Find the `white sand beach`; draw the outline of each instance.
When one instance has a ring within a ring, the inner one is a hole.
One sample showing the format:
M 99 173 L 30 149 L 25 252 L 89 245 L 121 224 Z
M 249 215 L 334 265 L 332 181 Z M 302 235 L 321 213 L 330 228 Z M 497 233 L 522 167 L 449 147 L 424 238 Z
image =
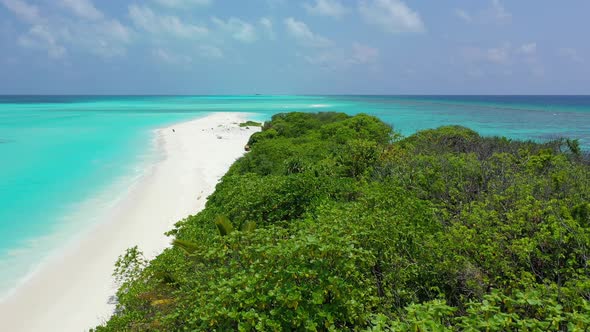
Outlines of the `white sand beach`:
M 171 244 L 169 239 L 163 234 L 172 228 L 175 222 L 199 211 L 204 207 L 207 196 L 212 193 L 216 184 L 233 162 L 243 154 L 247 138 L 259 128 L 241 128 L 237 125 L 246 119 L 246 113 L 216 113 L 208 116 L 157 130 L 155 143 L 165 156 L 153 167 L 105 214 L 104 221 L 63 250 L 63 254 L 52 258 L 12 295 L 0 303 L 0 331 L 18 332 L 23 331 L 85 331 L 108 319 L 116 306 L 110 300 L 115 293 L 116 287 L 112 275 L 115 261 L 127 248 L 137 245 L 150 259 Z

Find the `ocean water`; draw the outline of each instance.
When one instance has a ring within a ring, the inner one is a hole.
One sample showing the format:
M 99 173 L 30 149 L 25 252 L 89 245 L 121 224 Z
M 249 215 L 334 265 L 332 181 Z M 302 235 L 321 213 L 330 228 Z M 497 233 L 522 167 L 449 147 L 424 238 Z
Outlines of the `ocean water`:
M 590 150 L 590 96 L 99 96 L 0 96 L 0 298 L 12 290 L 45 259 L 98 221 L 97 216 L 131 185 L 159 157 L 152 144 L 153 129 L 215 112 L 248 112 L 254 120 L 267 120 L 275 113 L 293 111 L 339 111 L 351 114 L 362 112 L 378 116 L 404 135 L 410 135 L 418 130 L 453 124 L 465 125 L 485 135 L 496 135 L 519 139 L 544 140 L 557 137 L 567 137 L 579 139 L 583 149 Z

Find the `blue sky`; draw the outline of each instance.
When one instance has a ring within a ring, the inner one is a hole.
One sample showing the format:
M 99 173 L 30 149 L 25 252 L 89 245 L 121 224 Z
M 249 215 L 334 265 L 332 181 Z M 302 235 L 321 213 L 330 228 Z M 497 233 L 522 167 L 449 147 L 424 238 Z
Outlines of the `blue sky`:
M 142 1 L 108 0 L 0 0 L 0 94 L 232 94 L 255 93 L 294 94 L 590 94 L 590 44 L 586 33 L 590 30 L 590 1 L 510 0 L 300 0 L 152 0 Z

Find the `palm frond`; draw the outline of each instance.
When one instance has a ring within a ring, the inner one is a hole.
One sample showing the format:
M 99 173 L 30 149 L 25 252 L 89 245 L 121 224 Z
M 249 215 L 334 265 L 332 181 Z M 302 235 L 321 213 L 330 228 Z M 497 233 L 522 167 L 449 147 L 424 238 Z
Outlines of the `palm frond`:
M 248 221 L 243 224 L 242 223 L 241 231 L 244 232 L 253 232 L 256 228 L 256 222 L 252 221 Z
M 198 248 L 198 244 L 189 241 L 177 239 L 176 239 L 172 241 L 173 246 L 174 246 L 179 248 L 186 252 L 189 255 L 194 253 Z
M 229 234 L 234 230 L 233 226 L 230 221 L 226 216 L 218 216 L 216 219 L 215 223 L 218 229 L 221 236 L 225 236 Z

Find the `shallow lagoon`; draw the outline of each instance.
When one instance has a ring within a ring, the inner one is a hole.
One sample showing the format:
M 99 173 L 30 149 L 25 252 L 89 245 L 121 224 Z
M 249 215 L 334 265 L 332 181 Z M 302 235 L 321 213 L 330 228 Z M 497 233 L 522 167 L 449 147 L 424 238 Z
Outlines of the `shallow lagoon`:
M 0 272 L 0 297 L 12 288 L 45 258 L 95 222 L 94 216 L 103 210 L 141 174 L 144 168 L 159 157 L 152 144 L 152 129 L 214 112 L 233 111 L 253 113 L 252 119 L 263 120 L 278 112 L 299 111 L 339 111 L 351 114 L 362 112 L 378 116 L 404 135 L 409 135 L 418 130 L 452 124 L 465 125 L 485 135 L 500 135 L 512 138 L 541 140 L 562 136 L 579 139 L 583 148 L 590 151 L 590 97 L 584 96 L 111 96 L 0 96 Z

